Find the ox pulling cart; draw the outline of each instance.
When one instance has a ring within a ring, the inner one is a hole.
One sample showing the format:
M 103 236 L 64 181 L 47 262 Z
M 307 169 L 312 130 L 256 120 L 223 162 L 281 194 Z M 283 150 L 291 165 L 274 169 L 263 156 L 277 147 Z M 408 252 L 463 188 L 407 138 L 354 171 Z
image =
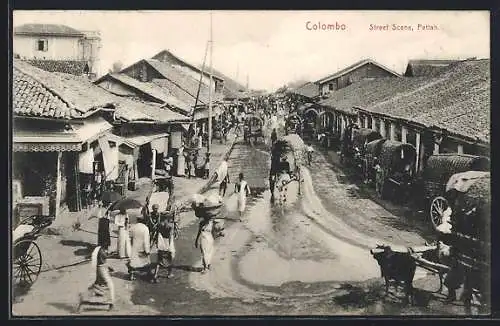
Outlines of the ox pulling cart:
M 245 116 L 245 125 L 244 138 L 245 142 L 249 143 L 253 140 L 254 143 L 257 143 L 258 139 L 264 141 L 264 131 L 263 133 L 264 121 L 257 115 L 254 114 Z
M 284 203 L 286 200 L 288 188 L 285 186 L 292 181 L 298 181 L 298 194 L 300 195 L 301 174 L 300 170 L 301 166 L 305 164 L 305 145 L 302 139 L 297 134 L 294 134 L 283 137 L 276 141 L 271 150 L 271 164 L 269 176 L 269 182 L 271 194 L 271 201 L 274 201 L 275 197 L 275 188 L 280 192 L 280 203 Z

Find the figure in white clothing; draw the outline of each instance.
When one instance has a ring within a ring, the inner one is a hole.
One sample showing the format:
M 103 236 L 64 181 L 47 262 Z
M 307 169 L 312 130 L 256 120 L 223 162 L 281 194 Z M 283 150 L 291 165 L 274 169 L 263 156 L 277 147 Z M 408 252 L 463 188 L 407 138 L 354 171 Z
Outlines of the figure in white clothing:
M 121 259 L 129 257 L 131 248 L 129 233 L 129 218 L 125 208 L 122 207 L 119 213 L 115 215 L 114 223 L 118 228 L 118 246 L 117 250 L 118 254 Z
M 130 260 L 127 264 L 128 269 L 131 280 L 134 280 L 137 272 L 146 271 L 151 276 L 153 276 L 153 271 L 151 270 L 150 251 L 151 253 L 150 238 L 150 234 L 149 229 L 146 224 L 143 216 L 137 218 L 137 223 L 132 226 L 130 230 L 130 233 L 132 245 L 131 251 Z M 155 280 L 152 278 L 153 282 Z
M 228 162 L 225 160 L 223 160 L 218 168 L 215 173 L 215 180 L 220 183 L 219 186 L 219 196 L 224 197 L 226 192 L 227 186 L 230 182 L 228 171 Z
M 247 195 L 250 195 L 251 193 L 250 189 L 247 183 L 244 179 L 244 177 L 243 173 L 239 173 L 239 180 L 235 185 L 235 193 L 237 193 L 238 206 L 239 216 L 239 220 L 242 221 L 242 216 L 246 206 L 246 203 Z
M 203 268 L 202 273 L 206 273 L 210 269 L 211 261 L 214 251 L 214 239 L 212 234 L 213 228 L 213 221 L 210 217 L 205 217 L 199 224 L 199 228 L 197 236 L 195 242 L 195 248 L 201 247 L 200 248 L 202 254 L 202 258 Z
M 185 172 L 186 166 L 184 152 L 184 143 L 178 150 L 178 159 L 177 172 L 177 176 L 185 176 Z

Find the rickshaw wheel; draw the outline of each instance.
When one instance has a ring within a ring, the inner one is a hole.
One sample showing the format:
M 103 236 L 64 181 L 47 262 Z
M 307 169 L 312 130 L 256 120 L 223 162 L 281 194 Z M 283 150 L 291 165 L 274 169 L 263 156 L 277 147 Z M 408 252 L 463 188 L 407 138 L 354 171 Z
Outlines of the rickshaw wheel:
M 444 197 L 440 196 L 438 196 L 433 199 L 430 206 L 430 211 L 429 211 L 432 224 L 433 224 L 434 228 L 436 228 L 442 223 L 443 219 L 444 212 L 449 206 L 448 202 Z
M 12 276 L 13 286 L 28 288 L 36 281 L 41 270 L 42 264 L 42 257 L 40 249 L 34 241 L 28 239 L 22 240 L 14 244 L 13 253 L 13 263 Z

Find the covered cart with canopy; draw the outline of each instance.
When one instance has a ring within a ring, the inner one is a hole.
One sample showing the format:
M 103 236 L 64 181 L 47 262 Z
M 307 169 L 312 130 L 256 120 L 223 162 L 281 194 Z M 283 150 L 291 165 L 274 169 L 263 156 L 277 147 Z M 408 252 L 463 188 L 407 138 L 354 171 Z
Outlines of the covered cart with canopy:
M 344 136 L 342 149 L 341 152 L 341 158 L 343 162 L 350 162 L 356 167 L 360 169 L 362 168 L 363 160 L 365 153 L 365 148 L 366 144 L 372 141 L 382 138 L 381 134 L 373 130 L 365 128 L 358 128 L 354 124 L 347 128 Z
M 252 115 L 247 115 L 245 118 L 245 127 L 244 138 L 245 142 L 249 142 L 253 139 L 255 143 L 259 140 L 264 140 L 264 135 L 263 130 L 264 122 L 261 117 L 255 114 L 250 114 Z
M 276 183 L 280 175 L 284 169 L 289 169 L 290 179 L 299 181 L 298 191 L 300 195 L 300 179 L 301 181 L 300 167 L 305 164 L 305 145 L 302 139 L 297 134 L 293 134 L 282 137 L 276 141 L 271 150 L 271 163 L 269 177 L 270 190 L 272 199 L 274 199 L 274 192 Z M 283 164 L 282 158 L 286 158 L 287 164 Z
M 481 307 L 489 307 L 490 299 L 491 253 L 491 178 L 488 172 L 466 172 L 452 176 L 447 185 L 447 196 L 450 200 L 452 213 L 450 217 L 451 233 L 446 235 L 446 241 L 452 248 L 452 255 L 463 268 L 465 273 L 463 297 L 466 309 L 470 309 L 473 293 L 479 294 Z
M 378 157 L 378 171 L 376 171 L 376 186 L 377 192 L 380 197 L 384 197 L 389 194 L 391 189 L 393 194 L 397 192 L 404 196 L 411 189 L 415 176 L 416 149 L 413 145 L 397 141 L 385 140 L 380 143 L 380 151 Z
M 452 175 L 458 173 L 469 171 L 489 171 L 490 167 L 490 161 L 488 157 L 463 154 L 436 154 L 429 157 L 424 168 L 419 177 L 420 186 L 423 191 L 423 198 L 425 202 L 421 204 L 426 207 L 429 213 L 429 217 L 434 227 L 436 227 L 442 223 L 443 215 L 446 210 L 449 206 L 448 200 L 445 195 L 445 191 L 446 185 Z

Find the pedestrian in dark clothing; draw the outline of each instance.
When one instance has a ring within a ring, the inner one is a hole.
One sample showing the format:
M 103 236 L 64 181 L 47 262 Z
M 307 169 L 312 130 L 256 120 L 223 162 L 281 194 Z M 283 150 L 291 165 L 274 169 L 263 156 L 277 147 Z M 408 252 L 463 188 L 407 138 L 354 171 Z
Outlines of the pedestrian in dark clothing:
M 97 244 L 101 247 L 107 251 L 111 244 L 111 240 L 109 224 L 110 224 L 109 215 L 107 211 L 107 207 L 104 206 L 102 201 L 99 201 L 98 204 L 97 214 L 98 221 L 98 225 L 97 236 L 98 234 Z M 106 206 L 109 206 L 109 203 L 106 203 Z

